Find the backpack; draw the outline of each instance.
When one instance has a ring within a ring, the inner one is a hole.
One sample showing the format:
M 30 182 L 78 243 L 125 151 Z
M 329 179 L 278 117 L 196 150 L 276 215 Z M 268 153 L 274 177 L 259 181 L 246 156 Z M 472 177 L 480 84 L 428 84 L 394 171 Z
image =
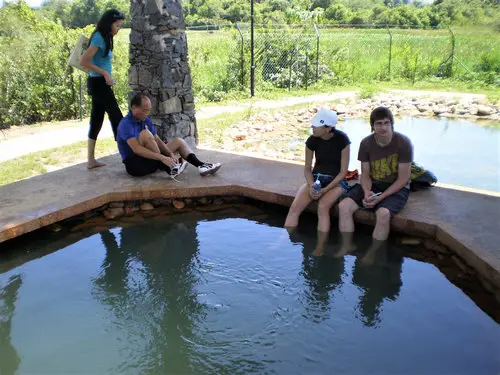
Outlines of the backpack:
M 437 181 L 437 177 L 430 171 L 425 169 L 414 162 L 411 162 L 411 172 L 410 191 L 416 191 L 420 190 L 427 189 L 435 185 Z

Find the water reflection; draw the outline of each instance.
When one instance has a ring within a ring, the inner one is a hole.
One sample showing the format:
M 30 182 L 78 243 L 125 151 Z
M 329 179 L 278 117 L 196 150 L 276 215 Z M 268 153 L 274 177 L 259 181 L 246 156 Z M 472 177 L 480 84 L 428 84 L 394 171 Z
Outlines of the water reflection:
M 363 323 L 366 327 L 376 327 L 380 326 L 382 319 L 383 302 L 386 300 L 396 301 L 399 295 L 402 284 L 401 276 L 403 260 L 402 254 L 396 250 L 389 250 L 387 244 L 378 248 L 370 262 L 366 262 L 366 254 L 357 257 L 355 261 L 352 276 L 352 282 L 360 288 L 361 292 L 357 306 L 355 307 L 356 315 Z
M 97 298 L 110 307 L 117 319 L 115 323 L 122 329 L 128 330 L 130 339 L 136 342 L 129 358 L 115 369 L 118 372 L 126 372 L 132 369 L 137 370 L 141 373 L 155 373 L 167 371 L 175 373 L 184 373 L 194 365 L 196 351 L 192 341 L 197 335 L 197 322 L 204 317 L 206 307 L 197 300 L 197 294 L 194 288 L 199 277 L 195 271 L 197 254 L 196 223 L 173 223 L 157 227 L 153 224 L 134 226 L 122 229 L 120 233 L 120 245 L 112 232 L 106 231 L 101 234 L 102 241 L 106 248 L 106 256 L 101 268 L 102 272 L 95 281 Z
M 355 259 L 352 274 L 352 283 L 359 288 L 360 294 L 358 301 L 354 307 L 356 317 L 367 327 L 379 327 L 382 322 L 383 303 L 388 300 L 396 301 L 399 295 L 402 284 L 401 274 L 404 257 L 400 250 L 390 248 L 387 242 L 369 246 L 369 239 L 364 241 L 357 241 L 357 247 L 362 250 L 354 253 Z M 290 242 L 302 246 L 303 256 L 301 275 L 304 279 L 306 288 L 302 299 L 306 312 L 305 317 L 317 323 L 331 318 L 331 310 L 335 307 L 334 294 L 343 286 L 348 275 L 345 264 L 348 258 L 344 257 L 337 258 L 340 245 L 335 242 L 335 238 L 328 239 L 325 245 L 325 250 L 322 256 L 314 256 L 315 242 L 311 236 L 299 231 L 290 232 Z
M 321 257 L 315 257 L 305 254 L 302 264 L 302 275 L 308 288 L 305 292 L 306 306 L 307 317 L 317 323 L 330 318 L 330 312 L 333 306 L 333 294 L 336 289 L 341 287 L 343 283 L 342 277 L 345 273 L 344 258 L 334 258 L 327 253 Z
M 10 375 L 15 374 L 21 361 L 17 352 L 11 342 L 12 320 L 15 310 L 15 303 L 18 297 L 18 291 L 22 284 L 22 279 L 20 275 L 16 275 L 9 278 L 6 285 L 0 289 L 0 375 Z

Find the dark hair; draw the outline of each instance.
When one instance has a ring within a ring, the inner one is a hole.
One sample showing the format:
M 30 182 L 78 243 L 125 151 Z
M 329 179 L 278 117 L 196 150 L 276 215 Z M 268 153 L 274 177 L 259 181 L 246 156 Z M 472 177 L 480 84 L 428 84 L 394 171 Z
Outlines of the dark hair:
M 372 133 L 374 130 L 374 122 L 380 120 L 387 118 L 391 121 L 391 126 L 394 131 L 394 118 L 392 113 L 387 107 L 381 106 L 376 108 L 371 112 L 370 117 L 370 122 Z
M 140 107 L 142 104 L 143 99 L 148 98 L 149 100 L 148 96 L 140 92 L 137 92 L 132 98 L 130 104 L 130 106 Z
M 112 24 L 117 21 L 126 19 L 125 18 L 124 14 L 119 11 L 115 9 L 111 9 L 106 11 L 101 17 L 98 22 L 96 28 L 92 34 L 90 40 L 92 40 L 92 38 L 96 32 L 100 32 L 106 44 L 106 49 L 103 53 L 103 56 L 107 56 L 110 50 L 113 51 L 113 45 Z

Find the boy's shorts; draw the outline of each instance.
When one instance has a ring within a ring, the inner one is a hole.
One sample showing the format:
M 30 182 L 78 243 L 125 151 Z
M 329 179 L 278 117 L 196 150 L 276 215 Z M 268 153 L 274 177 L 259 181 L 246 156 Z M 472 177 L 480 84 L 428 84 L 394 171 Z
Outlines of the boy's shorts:
M 353 200 L 362 208 L 366 210 L 375 211 L 379 208 L 383 207 L 389 210 L 392 216 L 396 214 L 401 211 L 404 207 L 408 199 L 409 195 L 409 189 L 403 188 L 397 192 L 384 199 L 377 204 L 374 208 L 370 209 L 365 208 L 362 202 L 364 198 L 364 193 L 362 188 L 360 184 L 356 184 L 346 195 L 347 198 L 351 198 Z M 375 193 L 383 192 L 390 186 L 383 186 L 374 182 L 371 190 Z

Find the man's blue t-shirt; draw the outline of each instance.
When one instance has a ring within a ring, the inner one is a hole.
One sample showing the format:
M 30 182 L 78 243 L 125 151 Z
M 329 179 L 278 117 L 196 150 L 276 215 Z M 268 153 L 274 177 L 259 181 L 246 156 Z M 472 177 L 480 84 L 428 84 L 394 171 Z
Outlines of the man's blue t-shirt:
M 138 138 L 141 131 L 147 128 L 153 135 L 157 135 L 154 124 L 148 116 L 144 121 L 137 121 L 130 111 L 120 122 L 118 127 L 117 134 L 117 138 L 118 148 L 122 158 L 122 161 L 125 161 L 133 152 L 129 145 L 128 146 L 127 140 L 131 138 Z
M 112 76 L 112 60 L 113 54 L 110 49 L 108 53 L 105 57 L 104 54 L 106 51 L 106 43 L 101 33 L 97 31 L 93 35 L 90 42 L 90 46 L 98 47 L 97 51 L 91 60 L 92 64 L 93 64 L 102 69 L 107 71 Z M 95 71 L 90 71 L 90 77 L 98 77 L 103 76 Z

